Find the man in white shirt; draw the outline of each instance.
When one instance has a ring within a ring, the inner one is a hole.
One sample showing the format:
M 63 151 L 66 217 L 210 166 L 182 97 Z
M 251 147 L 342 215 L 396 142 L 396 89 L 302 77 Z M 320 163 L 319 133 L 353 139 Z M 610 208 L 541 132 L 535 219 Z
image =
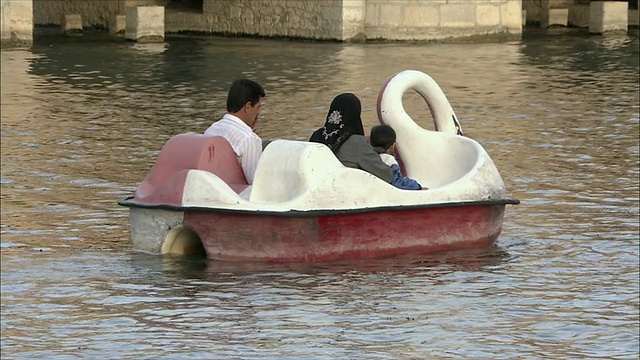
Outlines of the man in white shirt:
M 233 82 L 229 91 L 227 99 L 227 113 L 221 119 L 214 123 L 205 131 L 205 135 L 224 137 L 229 143 L 238 157 L 246 179 L 249 185 L 253 183 L 255 171 L 260 157 L 262 153 L 262 140 L 254 131 L 256 124 L 257 124 L 262 100 L 266 95 L 261 85 L 254 81 L 246 79 L 241 79 Z

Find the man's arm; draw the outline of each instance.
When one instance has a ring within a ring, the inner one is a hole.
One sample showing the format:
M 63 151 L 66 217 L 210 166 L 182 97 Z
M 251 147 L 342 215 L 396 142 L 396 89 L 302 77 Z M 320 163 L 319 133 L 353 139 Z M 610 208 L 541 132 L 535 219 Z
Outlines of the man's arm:
M 241 164 L 246 180 L 249 185 L 253 184 L 254 177 L 258 162 L 262 153 L 262 141 L 257 137 L 251 137 L 246 140 L 243 144 L 243 153 L 241 156 Z

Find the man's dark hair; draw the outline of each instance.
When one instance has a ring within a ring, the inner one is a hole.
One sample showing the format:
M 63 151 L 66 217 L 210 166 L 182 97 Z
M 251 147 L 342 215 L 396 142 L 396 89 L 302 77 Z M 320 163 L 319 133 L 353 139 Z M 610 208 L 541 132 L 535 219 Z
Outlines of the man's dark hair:
M 253 106 L 260 101 L 260 98 L 266 96 L 265 92 L 261 85 L 254 81 L 247 79 L 240 79 L 233 82 L 230 88 L 227 99 L 227 112 L 234 113 L 238 111 L 249 101 Z
M 370 134 L 370 142 L 373 147 L 378 147 L 382 148 L 386 150 L 390 148 L 392 144 L 396 141 L 396 134 L 392 127 L 388 125 L 379 125 L 372 128 Z

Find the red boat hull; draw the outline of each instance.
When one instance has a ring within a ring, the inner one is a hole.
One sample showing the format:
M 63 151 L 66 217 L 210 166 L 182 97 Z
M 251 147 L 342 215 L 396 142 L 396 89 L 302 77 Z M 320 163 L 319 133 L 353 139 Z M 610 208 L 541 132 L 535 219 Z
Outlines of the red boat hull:
M 446 206 L 380 210 L 361 212 L 333 212 L 309 214 L 265 214 L 203 210 L 185 210 L 183 224 L 194 231 L 199 237 L 209 258 L 224 260 L 275 261 L 280 262 L 289 261 L 312 262 L 340 259 L 377 257 L 410 252 L 432 252 L 455 249 L 488 247 L 494 243 L 501 231 L 505 207 L 505 203 L 495 204 L 465 204 Z

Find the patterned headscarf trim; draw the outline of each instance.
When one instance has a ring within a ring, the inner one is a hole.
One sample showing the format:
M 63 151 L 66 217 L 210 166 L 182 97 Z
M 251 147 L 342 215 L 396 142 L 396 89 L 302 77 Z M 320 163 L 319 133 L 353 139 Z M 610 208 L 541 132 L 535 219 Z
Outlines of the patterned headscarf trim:
M 324 126 L 313 133 L 310 139 L 311 142 L 316 142 L 323 143 L 331 148 L 335 154 L 345 141 L 353 134 L 364 135 L 363 127 L 360 115 L 361 113 L 361 104 L 359 99 L 354 94 L 348 93 L 343 93 L 334 98 L 329 109 Z

